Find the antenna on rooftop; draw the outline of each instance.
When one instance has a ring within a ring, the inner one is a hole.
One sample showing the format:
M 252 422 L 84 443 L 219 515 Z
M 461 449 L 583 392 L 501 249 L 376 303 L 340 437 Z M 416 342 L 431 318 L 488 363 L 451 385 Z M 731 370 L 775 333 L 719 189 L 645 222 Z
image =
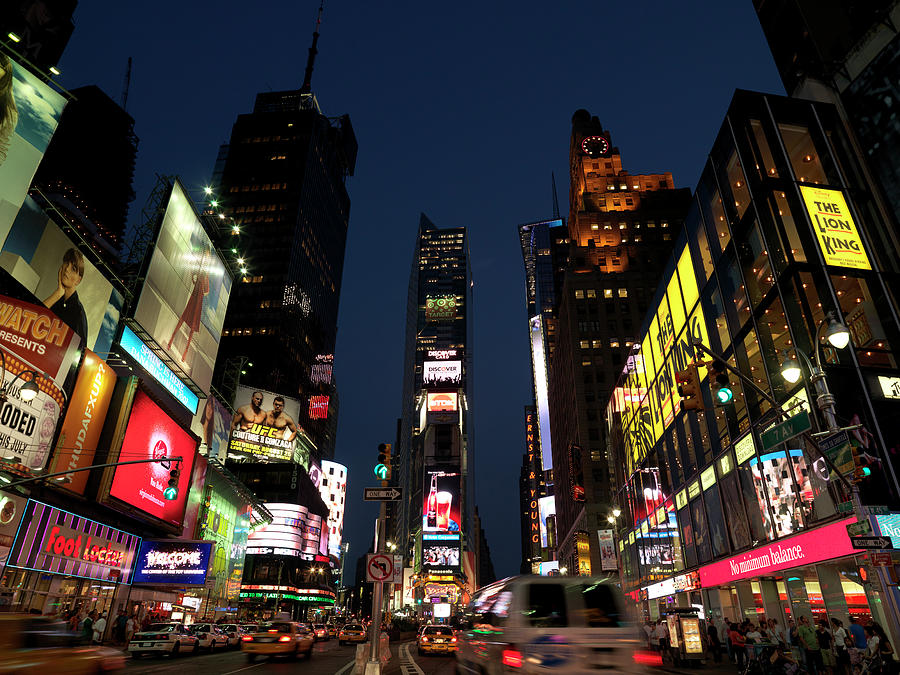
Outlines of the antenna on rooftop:
M 555 179 L 555 173 L 551 172 L 552 195 L 553 213 L 553 219 L 560 219 L 560 214 L 558 198 L 557 189 Z
M 123 88 L 120 99 L 120 104 L 123 110 L 127 113 L 127 105 L 131 81 L 132 65 L 132 57 L 128 56 L 126 72 L 124 77 Z
M 301 93 L 306 94 L 311 93 L 311 80 L 315 59 L 317 52 L 317 44 L 319 36 L 319 28 L 321 21 L 324 5 L 324 0 L 321 0 L 319 8 L 311 47 L 309 48 L 308 57 L 303 84 L 301 88 Z

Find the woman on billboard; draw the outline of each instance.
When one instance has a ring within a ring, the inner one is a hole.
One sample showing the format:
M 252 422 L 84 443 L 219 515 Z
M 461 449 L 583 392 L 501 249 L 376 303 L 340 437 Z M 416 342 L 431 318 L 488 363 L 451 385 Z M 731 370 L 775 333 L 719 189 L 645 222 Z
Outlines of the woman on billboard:
M 0 165 L 6 160 L 12 135 L 17 125 L 18 115 L 17 109 L 13 95 L 13 68 L 12 63 L 7 55 L 0 53 Z
M 188 338 L 181 357 L 182 361 L 186 361 L 187 354 L 194 335 L 199 329 L 202 316 L 204 299 L 210 291 L 209 274 L 208 270 L 211 263 L 211 253 L 208 247 L 204 246 L 199 258 L 199 264 L 197 270 L 192 274 L 193 288 L 183 311 L 170 338 L 167 348 L 171 351 L 172 343 L 182 325 L 188 326 Z

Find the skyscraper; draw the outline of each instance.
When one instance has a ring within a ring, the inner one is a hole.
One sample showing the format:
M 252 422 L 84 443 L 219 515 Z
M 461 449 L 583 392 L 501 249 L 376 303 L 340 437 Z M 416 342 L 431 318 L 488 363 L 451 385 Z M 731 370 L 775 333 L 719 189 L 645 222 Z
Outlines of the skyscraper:
M 420 560 L 416 572 L 425 575 L 453 575 L 460 590 L 467 581 L 474 588 L 477 563 L 474 559 L 475 546 L 472 447 L 472 280 L 465 227 L 439 229 L 422 213 L 417 236 L 408 294 L 400 427 L 398 437 L 399 484 L 404 487 L 404 499 L 397 511 L 395 535 L 407 560 Z M 427 594 L 428 585 L 420 589 Z
M 570 206 L 568 224 L 570 244 L 568 262 L 559 296 L 557 330 L 549 377 L 549 403 L 559 565 L 572 574 L 600 572 L 597 531 L 605 526 L 612 491 L 602 411 L 635 341 L 661 271 L 661 262 L 671 250 L 673 233 L 681 227 L 690 199 L 690 190 L 675 190 L 671 173 L 632 175 L 623 169 L 621 155 L 596 117 L 581 109 L 573 115 L 570 148 Z
M 253 112 L 238 116 L 221 169 L 221 178 L 215 192 L 223 223 L 222 248 L 230 252 L 239 271 L 225 321 L 215 375 L 221 389 L 228 390 L 238 372 L 240 384 L 264 389 L 301 400 L 299 422 L 317 447 L 318 457 L 332 457 L 334 445 L 333 379 L 331 375 L 350 205 L 346 182 L 354 169 L 358 145 L 348 115 L 330 119 L 322 113 L 313 94 L 293 90 L 258 94 Z

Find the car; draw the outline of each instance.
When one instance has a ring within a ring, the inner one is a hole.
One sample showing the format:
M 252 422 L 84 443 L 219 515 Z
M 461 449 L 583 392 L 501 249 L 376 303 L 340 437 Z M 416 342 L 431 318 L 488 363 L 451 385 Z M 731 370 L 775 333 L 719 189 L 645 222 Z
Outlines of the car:
M 147 654 L 177 656 L 180 652 L 191 651 L 196 652 L 200 646 L 200 639 L 188 631 L 182 623 L 164 623 L 150 624 L 146 630 L 135 633 L 128 645 L 128 651 L 135 659 Z
M 240 626 L 236 624 L 220 624 L 219 627 L 225 635 L 227 639 L 227 645 L 230 647 L 239 646 L 240 644 L 241 638 L 244 632 Z
M 437 625 L 430 625 L 424 627 L 420 632 L 417 638 L 417 646 L 419 655 L 423 655 L 429 653 L 451 653 L 457 651 L 457 638 L 452 630 L 449 626 Z
M 326 626 L 327 633 L 329 638 L 337 637 L 338 631 L 338 627 L 332 623 L 327 623 Z
M 198 623 L 190 626 L 189 630 L 199 641 L 199 647 L 208 649 L 213 653 L 216 649 L 228 647 L 228 638 L 218 625 L 206 623 Z
M 338 641 L 341 646 L 347 643 L 363 643 L 367 641 L 367 632 L 361 623 L 347 623 L 342 627 L 338 633 Z
M 466 621 L 457 635 L 456 669 L 459 674 L 495 675 L 513 670 L 526 673 L 543 672 L 552 668 L 561 672 L 592 672 L 607 670 L 636 673 L 642 671 L 652 655 L 640 649 L 642 642 L 636 625 L 626 611 L 621 593 L 609 579 L 598 577 L 518 576 L 497 582 L 476 591 L 466 610 Z
M 259 655 L 284 656 L 295 658 L 302 653 L 307 659 L 311 658 L 315 640 L 312 634 L 303 626 L 297 622 L 283 621 L 277 621 L 261 625 L 257 632 L 246 634 L 241 637 L 241 650 L 246 654 L 248 662 L 254 662 Z
M 259 632 L 259 624 L 255 623 L 243 623 L 239 625 L 241 629 L 245 634 Z
M 50 617 L 14 614 L 1 614 L 0 619 L 0 673 L 44 674 L 52 672 L 79 675 L 111 672 L 125 668 L 125 657 L 121 650 L 80 644 L 79 636 L 68 632 L 66 622 Z
M 329 638 L 328 632 L 324 624 L 313 624 L 312 629 L 313 634 L 316 641 L 323 640 L 328 640 Z

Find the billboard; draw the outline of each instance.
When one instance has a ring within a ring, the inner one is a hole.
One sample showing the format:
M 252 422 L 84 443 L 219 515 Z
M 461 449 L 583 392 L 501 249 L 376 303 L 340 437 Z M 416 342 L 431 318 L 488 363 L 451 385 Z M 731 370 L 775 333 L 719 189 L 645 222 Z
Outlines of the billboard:
M 323 530 L 322 518 L 299 504 L 273 503 L 265 503 L 266 507 L 273 516 L 273 522 L 255 530 L 249 534 L 246 554 L 251 555 L 268 554 L 294 556 L 307 560 L 314 560 L 317 554 L 327 555 L 327 530 Z
M 856 269 L 871 270 L 871 264 L 865 251 L 861 237 L 842 192 L 835 190 L 809 186 L 800 186 L 800 190 L 821 251 L 826 264 Z
M 136 560 L 132 584 L 156 584 L 201 585 L 205 583 L 210 562 L 213 542 L 203 541 L 161 540 L 144 540 L 141 544 Z
M 548 518 L 555 517 L 556 513 L 555 496 L 548 496 L 539 498 L 540 528 L 540 533 L 541 547 L 544 548 L 550 547 L 555 548 L 556 544 L 555 539 L 555 523 L 551 520 L 548 524 Z
M 175 421 L 143 391 L 136 391 L 118 460 L 122 461 L 150 458 L 157 459 L 180 456 L 182 460 L 181 465 L 167 461 L 119 466 L 115 468 L 109 495 L 153 517 L 172 525 L 182 525 L 197 448 L 197 441 Z M 178 495 L 175 500 L 167 501 L 162 494 L 168 484 L 171 469 L 178 467 L 179 471 L 177 486 Z
M 458 393 L 452 392 L 437 392 L 435 393 L 427 393 L 427 410 L 429 413 L 438 412 L 456 412 L 458 409 Z
M 308 413 L 310 419 L 327 419 L 328 415 L 329 399 L 331 398 L 327 395 L 315 395 L 310 396 Z
M 65 103 L 64 98 L 5 54 L 0 51 L 0 92 L 4 92 L 0 115 L 0 243 L 5 239 L 28 190 L 38 166 L 56 128 Z M 7 93 L 11 83 L 11 98 Z
M 459 535 L 454 536 L 442 541 L 429 541 L 423 535 L 422 550 L 422 563 L 424 572 L 432 574 L 452 573 L 460 570 L 460 560 L 461 552 Z
M 348 471 L 346 466 L 327 460 L 323 460 L 321 468 L 322 473 L 321 482 L 319 488 L 322 499 L 329 508 L 329 513 L 327 521 L 328 531 L 328 552 L 330 556 L 340 557 L 346 493 L 346 488 Z
M 437 296 L 426 296 L 425 313 L 426 321 L 435 322 L 453 321 L 456 317 L 457 306 L 456 297 L 453 295 L 441 295 Z
M 423 533 L 459 533 L 461 518 L 460 491 L 461 474 L 456 472 L 448 472 L 431 467 L 425 467 L 425 484 L 427 490 L 423 506 L 422 529 Z
M 433 360 L 459 360 L 462 356 L 462 350 L 453 348 L 453 349 L 433 349 L 426 350 L 426 358 Z
M 81 339 L 81 344 L 99 353 L 109 353 L 123 305 L 123 297 L 97 268 L 75 247 L 70 239 L 31 197 L 26 197 L 0 250 L 0 265 L 57 316 L 65 322 Z
M 0 348 L 4 353 L 3 387 L 9 389 L 7 399 L 0 408 L 0 456 L 31 471 L 42 470 L 51 456 L 51 445 L 65 396 L 63 386 L 78 356 L 79 339 L 69 327 L 45 307 L 0 295 Z M 21 397 L 21 386 L 34 375 L 17 376 L 26 371 L 42 373 L 36 380 L 40 391 L 28 402 Z
M 199 411 L 192 420 L 191 431 L 200 437 L 199 453 L 208 457 L 224 462 L 227 455 L 231 423 L 233 415 L 214 395 L 210 394 L 200 406 Z
M 292 461 L 301 428 L 295 421 L 299 419 L 300 405 L 299 400 L 266 391 L 241 386 L 237 388 L 234 405 L 236 412 L 232 419 L 230 427 L 231 434 L 228 452 L 235 458 L 245 458 L 257 461 Z
M 598 530 L 598 540 L 600 549 L 601 571 L 614 571 L 618 569 L 617 558 L 615 550 L 614 533 L 612 529 L 605 529 L 603 530 Z
M 446 385 L 459 384 L 462 379 L 462 362 L 457 360 L 446 360 L 444 361 L 425 361 L 423 365 L 423 382 L 426 384 L 433 384 Z
M 129 583 L 133 568 L 135 556 L 141 541 L 137 536 L 34 500 L 29 499 L 15 541 L 10 551 L 7 566 L 11 567 L 102 581 Z
M 191 201 L 177 180 L 172 187 L 170 197 L 150 259 L 145 281 L 134 312 L 134 318 L 204 392 L 208 393 L 232 283 L 232 278 L 197 216 Z
M 51 473 L 84 468 L 92 465 L 117 379 L 115 374 L 105 361 L 90 350 L 86 351 L 58 438 Z M 89 472 L 83 471 L 67 475 L 68 481 L 61 486 L 78 494 L 84 494 Z
M 310 381 L 314 384 L 331 384 L 333 372 L 333 354 L 319 354 L 315 356 L 315 363 L 310 366 Z

